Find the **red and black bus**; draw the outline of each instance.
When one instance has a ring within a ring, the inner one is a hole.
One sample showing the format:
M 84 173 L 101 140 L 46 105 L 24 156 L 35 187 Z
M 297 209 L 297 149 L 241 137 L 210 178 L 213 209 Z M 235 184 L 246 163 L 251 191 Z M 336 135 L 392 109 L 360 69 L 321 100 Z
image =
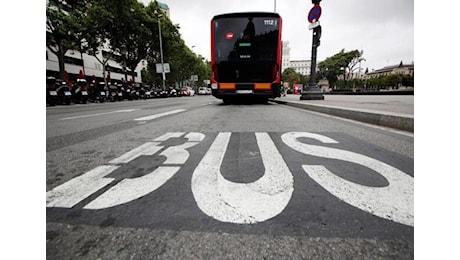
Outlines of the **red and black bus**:
M 260 12 L 248 12 L 246 13 L 231 13 L 214 16 L 211 22 L 211 81 L 212 95 L 226 103 L 232 100 L 248 97 L 258 97 L 266 100 L 280 96 L 282 47 L 281 36 L 282 20 L 278 13 Z

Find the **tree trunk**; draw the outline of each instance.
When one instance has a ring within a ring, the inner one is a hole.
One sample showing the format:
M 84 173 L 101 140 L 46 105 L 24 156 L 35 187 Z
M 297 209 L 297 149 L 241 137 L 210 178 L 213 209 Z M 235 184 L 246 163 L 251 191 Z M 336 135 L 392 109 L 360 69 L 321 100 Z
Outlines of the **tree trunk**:
M 62 45 L 60 42 L 58 45 L 58 49 L 56 53 L 58 59 L 59 71 L 60 78 L 63 80 L 65 80 L 65 52 L 62 47 Z

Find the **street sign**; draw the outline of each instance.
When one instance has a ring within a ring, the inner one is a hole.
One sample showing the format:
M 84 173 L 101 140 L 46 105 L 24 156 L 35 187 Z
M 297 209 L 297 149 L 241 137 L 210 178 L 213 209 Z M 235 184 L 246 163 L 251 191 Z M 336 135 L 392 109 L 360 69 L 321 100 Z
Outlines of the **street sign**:
M 311 23 L 318 21 L 321 15 L 321 11 L 322 11 L 321 7 L 318 5 L 314 5 L 309 12 L 308 17 L 308 21 Z
M 320 25 L 320 21 L 318 21 L 311 23 L 309 26 L 309 30 L 311 30 L 319 26 Z
M 156 66 L 156 72 L 159 73 L 170 73 L 170 67 L 169 63 L 165 63 L 161 64 L 162 63 L 157 63 Z

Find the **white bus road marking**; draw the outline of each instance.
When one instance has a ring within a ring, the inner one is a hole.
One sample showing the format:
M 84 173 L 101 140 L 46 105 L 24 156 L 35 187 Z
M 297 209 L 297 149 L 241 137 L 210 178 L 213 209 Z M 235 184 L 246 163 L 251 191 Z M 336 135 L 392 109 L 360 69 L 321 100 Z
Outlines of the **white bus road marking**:
M 182 145 L 172 146 L 159 154 L 166 157 L 166 160 L 163 164 L 165 165 L 159 167 L 152 172 L 143 176 L 131 179 L 124 179 L 84 207 L 86 209 L 101 209 L 120 205 L 142 197 L 156 190 L 162 186 L 180 170 L 180 167 L 176 166 L 166 166 L 171 165 L 183 164 L 189 159 L 189 153 L 186 149 L 194 146 L 203 140 L 205 136 L 199 133 L 190 133 L 184 137 L 189 140 Z M 172 135 L 166 134 L 166 135 L 155 140 L 165 140 L 164 136 L 170 137 L 174 137 L 178 136 L 173 134 Z M 153 149 L 154 153 L 149 153 L 150 156 L 154 154 L 159 150 Z M 183 136 L 183 132 L 182 134 L 177 137 Z
M 104 115 L 119 113 L 123 113 L 132 112 L 140 109 L 128 109 L 126 110 L 120 110 L 114 111 L 103 113 L 92 114 L 79 116 L 72 117 L 68 117 L 59 119 L 60 120 L 66 120 L 82 118 L 97 116 Z
M 237 183 L 226 180 L 222 175 L 220 170 L 231 136 L 230 132 L 219 133 L 202 159 L 194 170 L 191 179 L 191 190 L 198 207 L 203 213 L 219 221 L 242 224 L 252 224 L 265 221 L 274 217 L 281 213 L 290 201 L 294 189 L 293 176 L 268 133 L 255 133 L 265 172 L 263 176 L 253 183 Z M 115 179 L 106 176 L 140 156 L 162 156 L 167 159 L 152 172 L 140 177 L 123 179 L 86 205 L 83 209 L 102 209 L 127 203 L 144 196 L 158 189 L 176 174 L 191 156 L 187 149 L 200 143 L 206 136 L 201 133 L 174 132 L 165 134 L 133 149 L 103 165 L 97 167 L 48 191 L 46 195 L 47 207 L 71 208 L 103 188 L 111 184 Z M 282 142 L 294 150 L 307 155 L 345 161 L 362 165 L 382 175 L 390 184 L 385 187 L 370 187 L 345 180 L 331 172 L 322 165 L 301 165 L 305 173 L 326 190 L 342 201 L 373 215 L 409 226 L 414 226 L 414 178 L 399 170 L 385 163 L 361 154 L 334 148 L 308 144 L 300 142 L 298 138 L 311 138 L 326 144 L 339 144 L 334 139 L 318 134 L 303 132 L 290 132 L 281 135 Z M 159 144 L 172 138 L 185 138 L 186 142 L 178 145 L 165 147 Z
M 283 142 L 293 149 L 304 154 L 308 155 L 340 160 L 359 164 L 375 171 L 385 177 L 389 184 L 387 187 L 370 187 L 350 182 L 339 177 L 331 172 L 321 165 L 302 165 L 305 172 L 314 180 L 329 192 L 343 201 L 368 213 L 406 225 L 414 226 L 414 178 L 387 164 L 372 158 L 356 153 L 339 149 L 301 143 L 296 139 L 302 137 L 315 139 L 323 143 L 339 143 L 334 140 L 321 135 L 303 132 L 292 132 L 281 135 Z
M 55 207 L 70 208 L 77 204 L 94 193 L 112 182 L 113 178 L 104 178 L 110 173 L 119 168 L 119 166 L 111 165 L 102 165 L 63 184 L 54 188 L 46 193 L 47 207 Z
M 165 116 L 175 114 L 186 111 L 186 109 L 177 109 L 175 110 L 174 110 L 162 113 L 152 115 L 138 118 L 134 119 L 136 121 L 147 121 L 159 118 Z
M 231 133 L 228 132 L 224 133 L 219 133 L 215 140 L 193 173 L 191 186 L 194 197 L 199 208 L 207 215 L 222 222 L 226 222 L 242 224 L 251 224 L 264 221 L 274 217 L 281 213 L 287 205 L 290 200 L 293 190 L 293 176 L 273 142 L 267 133 L 256 133 L 257 142 L 262 158 L 265 169 L 265 174 L 258 180 L 252 183 L 237 183 L 226 180 L 221 174 L 220 169 L 230 139 Z
M 205 138 L 205 135 L 200 133 L 190 133 L 186 134 L 182 132 L 178 133 L 168 133 L 125 153 L 117 158 L 112 160 L 106 165 L 99 166 L 47 192 L 46 197 L 47 203 L 47 207 L 54 207 L 71 208 L 77 204 L 114 181 L 114 178 L 105 177 L 125 164 L 143 155 L 153 155 L 165 148 L 159 144 L 171 138 L 176 138 L 184 136 L 188 141 L 183 144 L 169 147 L 160 154 L 166 157 L 164 164 L 152 172 L 141 177 L 130 179 L 124 179 L 84 207 L 86 209 L 99 209 L 111 207 L 132 201 L 148 194 L 154 191 L 160 187 L 181 169 L 177 164 L 184 164 L 190 156 L 186 149 L 198 144 Z

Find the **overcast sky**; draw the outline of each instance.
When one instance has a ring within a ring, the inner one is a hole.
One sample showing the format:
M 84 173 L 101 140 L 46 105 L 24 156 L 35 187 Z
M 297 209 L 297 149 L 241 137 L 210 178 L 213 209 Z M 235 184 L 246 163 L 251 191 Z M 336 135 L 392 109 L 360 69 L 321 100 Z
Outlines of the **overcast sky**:
M 362 63 L 362 68 L 378 69 L 388 65 L 403 63 L 412 63 L 414 59 L 414 0 L 386 0 L 382 1 L 368 0 L 323 0 L 321 4 L 322 10 L 320 21 L 322 28 L 321 45 L 318 49 L 318 62 L 339 52 L 344 48 L 346 52 L 354 49 L 363 50 L 366 61 Z M 180 32 L 187 45 L 196 53 L 210 59 L 210 20 L 214 15 L 231 12 L 260 11 L 274 11 L 275 5 L 275 0 L 161 0 L 170 7 L 170 17 L 173 23 L 181 26 Z M 291 60 L 311 59 L 311 51 L 312 31 L 308 29 L 307 15 L 312 6 L 311 0 L 276 0 L 276 9 L 283 19 L 283 41 L 289 41 L 291 49 Z M 144 4 L 148 4 L 151 0 L 141 0 Z

